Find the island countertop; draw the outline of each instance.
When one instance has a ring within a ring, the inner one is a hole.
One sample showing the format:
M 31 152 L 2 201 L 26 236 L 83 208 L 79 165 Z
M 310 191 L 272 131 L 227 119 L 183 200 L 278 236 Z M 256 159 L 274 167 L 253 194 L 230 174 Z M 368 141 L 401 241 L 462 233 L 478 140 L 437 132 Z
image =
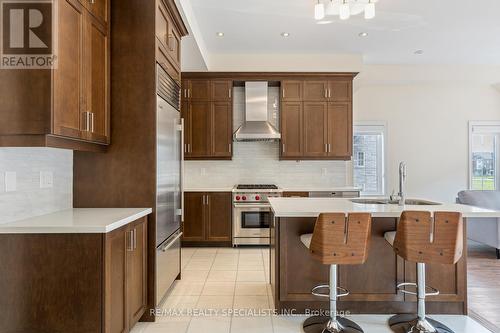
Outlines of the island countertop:
M 0 234 L 40 234 L 63 233 L 108 233 L 153 212 L 151 208 L 74 208 L 12 222 L 5 224 L 0 224 Z
M 402 210 L 417 210 L 434 212 L 435 211 L 452 211 L 462 213 L 464 218 L 491 217 L 500 218 L 500 211 L 496 211 L 472 206 L 450 203 L 445 203 L 437 205 L 410 205 L 400 206 L 396 204 L 367 204 L 353 203 L 350 199 L 338 198 L 286 198 L 280 197 L 278 198 L 269 198 L 270 205 L 276 217 L 317 217 L 320 213 L 333 212 L 342 212 L 346 213 L 355 212 L 364 212 L 371 213 L 373 217 L 400 217 Z

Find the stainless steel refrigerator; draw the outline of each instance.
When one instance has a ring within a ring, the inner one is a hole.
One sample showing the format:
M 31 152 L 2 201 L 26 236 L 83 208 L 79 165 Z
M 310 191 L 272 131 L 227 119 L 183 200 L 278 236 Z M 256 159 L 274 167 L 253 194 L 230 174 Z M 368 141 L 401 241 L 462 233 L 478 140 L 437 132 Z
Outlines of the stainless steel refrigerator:
M 157 64 L 157 130 L 156 163 L 157 176 L 156 229 L 156 292 L 157 306 L 161 303 L 164 298 L 165 294 L 181 271 L 180 240 L 182 234 L 180 229 L 183 216 L 182 202 L 183 198 L 182 184 L 183 162 L 183 125 L 180 115 L 180 86 Z

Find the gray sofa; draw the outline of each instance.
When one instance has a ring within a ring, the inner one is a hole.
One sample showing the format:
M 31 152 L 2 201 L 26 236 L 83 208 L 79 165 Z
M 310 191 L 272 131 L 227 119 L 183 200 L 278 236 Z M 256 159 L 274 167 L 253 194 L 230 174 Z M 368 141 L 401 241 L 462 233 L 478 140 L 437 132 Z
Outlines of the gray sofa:
M 500 259 L 500 219 L 496 218 L 471 218 L 467 224 L 467 238 L 474 241 L 496 248 L 497 259 Z M 458 203 L 480 207 L 489 209 L 500 210 L 500 191 L 474 191 L 468 190 L 459 192 L 457 200 Z

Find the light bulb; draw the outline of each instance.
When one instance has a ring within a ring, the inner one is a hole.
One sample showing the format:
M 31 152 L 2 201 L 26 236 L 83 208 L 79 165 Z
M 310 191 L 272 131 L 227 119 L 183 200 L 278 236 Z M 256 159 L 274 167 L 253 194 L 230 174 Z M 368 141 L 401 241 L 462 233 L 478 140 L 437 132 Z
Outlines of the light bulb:
M 344 2 L 340 5 L 339 14 L 341 20 L 344 20 L 349 19 L 350 15 L 350 9 L 349 4 L 344 1 Z
M 322 20 L 325 16 L 325 8 L 323 3 L 321 3 L 318 1 L 314 8 L 314 16 L 316 20 Z
M 364 11 L 364 15 L 365 19 L 373 19 L 375 16 L 375 3 L 369 2 L 366 6 Z
M 339 15 L 339 8 L 338 4 L 335 3 L 334 0 L 331 0 L 327 3 L 326 8 L 326 15 L 330 16 Z

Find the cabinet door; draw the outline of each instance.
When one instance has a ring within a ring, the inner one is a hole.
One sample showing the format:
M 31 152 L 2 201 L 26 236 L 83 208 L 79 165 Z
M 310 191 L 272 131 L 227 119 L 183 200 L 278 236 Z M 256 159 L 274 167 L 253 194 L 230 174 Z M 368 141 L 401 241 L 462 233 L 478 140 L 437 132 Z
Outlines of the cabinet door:
M 87 30 L 85 55 L 86 61 L 85 79 L 86 85 L 86 102 L 87 110 L 90 114 L 90 128 L 88 132 L 89 136 L 89 140 L 99 143 L 109 143 L 109 83 L 108 85 L 109 71 L 108 40 L 107 28 L 103 26 L 93 17 L 87 15 L 88 20 L 86 26 Z
M 212 192 L 207 194 L 208 208 L 206 221 L 207 221 L 206 231 L 207 229 L 206 240 L 209 241 L 231 241 L 232 213 L 232 195 L 228 192 Z
M 156 3 L 156 12 L 155 31 L 155 35 L 165 49 L 167 46 L 168 40 L 169 22 L 169 18 L 168 13 L 162 1 L 158 0 Z
M 347 102 L 352 100 L 352 81 L 342 80 L 333 80 L 329 82 L 329 100 L 335 102 Z
M 53 134 L 75 138 L 81 138 L 82 134 L 82 130 L 87 123 L 84 119 L 85 114 L 83 76 L 83 55 L 84 9 L 81 4 L 74 0 L 60 0 L 58 4 L 59 27 L 58 32 L 58 67 L 53 72 Z
M 181 54 L 181 47 L 180 49 L 181 37 L 179 32 L 178 32 L 169 16 L 168 19 L 167 43 L 166 45 L 168 54 L 170 57 L 173 63 L 176 68 L 180 68 Z
M 126 257 L 126 250 L 127 240 L 130 244 L 130 240 L 127 236 L 125 227 L 106 234 L 105 245 L 105 318 L 105 333 L 119 333 L 128 332 L 128 315 L 126 311 L 126 276 L 127 272 Z
M 228 102 L 214 102 L 212 106 L 212 156 L 217 157 L 232 157 L 232 105 Z
M 216 81 L 212 81 L 212 100 L 215 101 L 230 101 L 232 97 L 232 81 L 230 80 L 214 80 Z
M 304 101 L 326 101 L 328 98 L 328 81 L 304 81 Z
M 211 147 L 211 110 L 210 112 L 211 102 L 205 102 L 191 101 L 189 105 L 189 132 L 190 134 L 188 152 L 185 156 L 190 157 L 205 157 L 210 155 Z
M 304 123 L 303 127 L 304 137 L 304 157 L 323 157 L 327 155 L 327 102 L 304 102 Z
M 129 327 L 133 327 L 138 321 L 146 309 L 147 303 L 147 218 L 142 218 L 136 223 L 129 225 L 127 233 L 131 238 L 127 248 L 127 296 L 127 302 Z
M 204 216 L 205 206 L 205 193 L 201 192 L 185 192 L 184 195 L 184 214 L 183 233 L 182 237 L 183 241 L 204 241 L 205 237 L 205 220 Z
M 303 87 L 303 82 L 301 81 L 282 81 L 281 84 L 281 97 L 282 101 L 302 101 Z
M 328 106 L 328 150 L 328 156 L 342 158 L 349 158 L 352 154 L 352 117 L 351 102 L 345 102 L 343 103 L 329 103 Z
M 303 119 L 302 104 L 301 102 L 283 102 L 281 110 L 281 144 L 282 142 L 281 151 L 281 157 L 301 157 L 303 153 L 302 130 Z
M 211 88 L 210 81 L 201 79 L 202 80 L 190 80 L 190 87 L 188 93 L 188 97 L 190 100 L 197 101 L 209 101 L 211 96 Z

